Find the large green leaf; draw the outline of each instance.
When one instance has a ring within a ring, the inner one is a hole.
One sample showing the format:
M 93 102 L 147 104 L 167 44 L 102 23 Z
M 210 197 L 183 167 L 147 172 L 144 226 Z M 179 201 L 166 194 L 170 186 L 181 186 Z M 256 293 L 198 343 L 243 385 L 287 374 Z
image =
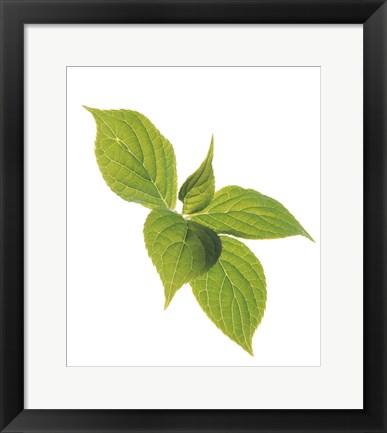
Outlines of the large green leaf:
M 174 208 L 176 202 L 177 182 L 175 154 L 172 145 L 160 133 L 154 125 L 142 114 L 132 110 L 101 110 L 88 107 L 84 107 L 93 115 L 97 125 L 97 132 L 95 144 L 95 153 L 98 165 L 105 181 L 112 190 L 125 200 L 139 203 L 149 208 L 163 207 Z
M 207 208 L 191 217 L 195 221 L 209 227 L 218 233 L 227 234 L 248 239 L 269 239 L 280 238 L 297 235 L 302 235 L 313 241 L 312 238 L 290 212 L 279 202 L 252 189 L 245 189 L 238 186 L 227 186 L 216 192 L 213 200 Z
M 164 286 L 165 296 L 165 308 L 168 306 L 177 290 L 192 279 L 200 275 L 212 266 L 219 257 L 221 248 L 218 236 L 209 229 L 196 223 L 188 223 L 182 216 L 171 210 L 163 208 L 159 208 L 152 211 L 148 216 L 144 225 L 144 239 L 148 253 L 159 274 Z
M 179 200 L 183 202 L 183 213 L 190 214 L 200 211 L 210 204 L 214 194 L 215 188 L 215 182 L 212 164 L 213 156 L 213 137 L 212 137 L 208 153 L 205 159 L 197 170 L 189 176 L 180 189 L 179 194 Z
M 251 355 L 253 355 L 252 340 L 254 333 L 262 319 L 266 304 L 266 283 L 263 269 L 258 259 L 244 244 L 237 240 L 226 236 L 221 236 L 222 248 L 222 253 L 216 264 L 206 273 L 191 281 L 193 292 L 200 305 L 207 315 L 222 332 L 238 344 Z

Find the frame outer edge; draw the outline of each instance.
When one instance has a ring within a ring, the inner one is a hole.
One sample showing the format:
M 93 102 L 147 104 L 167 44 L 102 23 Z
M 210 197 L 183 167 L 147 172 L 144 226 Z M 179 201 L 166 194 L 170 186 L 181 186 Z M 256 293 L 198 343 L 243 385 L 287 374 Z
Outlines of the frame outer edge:
M 18 1 L 0 0 L 1 28 L 1 81 L 0 118 L 2 127 L 0 135 L 0 187 L 1 199 L 0 222 L 0 264 L 2 271 L 0 277 L 0 339 L 2 349 L 0 353 L 0 431 L 88 431 L 103 431 L 89 422 L 93 418 L 92 411 L 69 411 L 61 417 L 57 411 L 34 410 L 23 410 L 24 390 L 23 364 L 24 360 L 23 271 L 24 267 L 23 248 L 24 178 L 18 175 L 23 163 L 23 22 L 80 22 L 89 8 L 94 10 L 90 1 L 78 1 L 79 9 L 84 14 L 79 18 L 75 17 L 75 2 L 72 13 L 69 7 L 72 2 L 55 0 L 40 2 L 34 0 Z M 386 290 L 386 143 L 387 131 L 386 82 L 387 78 L 386 55 L 387 42 L 386 37 L 386 3 L 381 0 L 359 2 L 351 1 L 335 9 L 335 2 L 329 2 L 325 8 L 328 22 L 335 23 L 359 22 L 365 18 L 365 63 L 370 62 L 364 71 L 369 80 L 365 85 L 365 102 L 374 107 L 372 113 L 364 114 L 365 128 L 365 140 L 372 144 L 371 159 L 379 162 L 375 168 L 370 164 L 368 171 L 370 181 L 365 183 L 365 190 L 371 194 L 370 206 L 372 213 L 372 221 L 366 220 L 366 228 L 371 231 L 371 239 L 364 239 L 369 251 L 375 250 L 372 256 L 376 261 L 367 265 L 376 272 L 377 276 L 366 275 L 367 281 L 373 284 L 374 301 L 368 302 L 364 309 L 365 317 L 370 320 L 373 314 L 378 320 L 364 332 L 367 339 L 365 346 L 365 371 L 374 370 L 371 383 L 365 390 L 365 416 L 338 414 L 336 428 L 331 428 L 335 415 L 326 414 L 332 421 L 324 417 L 322 431 L 360 431 L 385 432 L 386 426 Z M 174 413 L 154 416 L 154 418 L 137 427 L 138 431 L 169 431 L 178 429 L 179 420 L 193 418 L 188 413 L 186 418 L 176 413 L 177 426 L 168 428 L 168 424 L 174 425 Z M 269 431 L 263 410 L 262 418 L 263 424 L 260 428 L 260 416 L 256 417 L 255 426 L 236 428 L 235 422 L 228 423 L 227 431 Z M 298 431 L 317 431 L 316 423 L 309 429 L 313 417 L 305 413 L 304 425 Z M 152 13 L 150 22 L 157 22 L 159 7 L 154 7 L 157 2 L 153 1 L 148 3 Z M 97 18 L 103 22 L 113 22 L 117 17 L 112 13 L 105 18 Z M 180 431 L 204 431 L 186 424 Z M 286 431 L 295 431 L 297 424 L 290 421 Z M 295 4 L 302 11 L 301 2 L 289 0 L 288 8 Z M 165 426 L 152 424 L 155 420 L 165 418 Z M 315 16 L 311 22 L 324 22 L 323 18 Z M 383 149 L 377 149 L 376 143 L 383 139 Z M 85 415 L 83 426 L 74 424 Z M 305 13 L 300 22 L 308 22 L 308 14 Z M 86 23 L 97 22 L 92 14 Z M 120 426 L 116 431 L 128 431 L 126 427 Z M 140 22 L 146 22 L 146 17 L 141 18 L 134 14 Z M 203 419 L 202 427 L 208 415 L 198 414 Z M 203 9 L 194 16 L 206 15 Z M 166 20 L 165 12 L 160 14 L 161 20 Z M 207 431 L 220 431 L 218 426 Z M 334 9 L 340 18 L 334 18 Z M 220 414 L 215 416 L 219 420 L 224 416 Z M 266 5 L 265 16 L 270 14 Z M 361 422 L 355 428 L 356 419 Z M 321 7 L 321 2 L 316 2 L 316 6 Z M 246 21 L 255 21 L 253 16 Z M 251 417 L 246 410 L 246 419 Z M 98 3 L 107 5 L 106 0 Z M 377 7 L 376 12 L 368 18 Z M 60 11 L 66 12 L 62 17 Z
M 364 146 L 368 146 L 364 156 L 364 172 L 368 174 L 364 181 L 364 250 L 368 252 L 364 259 L 364 288 L 373 293 L 364 293 L 364 371 L 367 375 L 368 380 L 364 382 L 364 410 L 373 419 L 375 431 L 381 431 L 386 432 L 387 424 L 387 384 L 386 380 L 387 318 L 386 310 L 387 306 L 387 253 L 387 100 L 387 2 L 382 5 L 364 24 Z
M 0 216 L 0 265 L 1 269 L 0 278 L 0 339 L 1 343 L 0 364 L 0 431 L 23 409 L 24 401 L 24 309 L 23 303 L 24 279 L 24 181 L 23 172 L 19 172 L 23 165 L 24 156 L 23 147 L 23 109 L 23 74 L 23 50 L 15 50 L 15 46 L 23 49 L 23 27 L 17 15 L 9 13 L 9 4 L 1 2 L 0 6 L 1 22 L 1 78 L 0 119 L 1 123 L 0 148 L 0 195 L 1 199 Z

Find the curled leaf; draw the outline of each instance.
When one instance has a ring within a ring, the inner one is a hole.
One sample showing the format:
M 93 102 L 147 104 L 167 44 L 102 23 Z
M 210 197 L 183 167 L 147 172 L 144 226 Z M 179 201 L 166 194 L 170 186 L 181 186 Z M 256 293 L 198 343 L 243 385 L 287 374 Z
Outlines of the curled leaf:
M 179 192 L 179 200 L 183 202 L 183 213 L 190 214 L 200 211 L 210 204 L 214 194 L 215 188 L 215 182 L 212 164 L 213 156 L 213 137 L 212 137 L 208 153 L 205 159 L 197 170 L 189 176 L 182 186 Z

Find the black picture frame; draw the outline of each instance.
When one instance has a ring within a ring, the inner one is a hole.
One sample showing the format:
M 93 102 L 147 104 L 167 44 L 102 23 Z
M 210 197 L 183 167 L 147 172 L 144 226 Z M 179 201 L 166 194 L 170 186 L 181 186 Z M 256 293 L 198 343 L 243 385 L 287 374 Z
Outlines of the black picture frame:
M 387 106 L 387 6 L 384 0 L 148 0 L 77 0 L 0 0 L 1 10 L 1 155 L 0 159 L 1 193 L 1 231 L 0 344 L 0 432 L 11 432 L 242 432 L 386 432 L 386 264 L 386 180 Z M 24 115 L 23 82 L 24 32 L 23 25 L 28 23 L 54 24 L 69 23 L 91 24 L 100 23 L 234 23 L 238 24 L 259 23 L 342 23 L 362 23 L 364 31 L 364 410 L 32 410 L 24 409 L 24 320 L 23 316 L 24 264 L 24 152 L 23 135 Z

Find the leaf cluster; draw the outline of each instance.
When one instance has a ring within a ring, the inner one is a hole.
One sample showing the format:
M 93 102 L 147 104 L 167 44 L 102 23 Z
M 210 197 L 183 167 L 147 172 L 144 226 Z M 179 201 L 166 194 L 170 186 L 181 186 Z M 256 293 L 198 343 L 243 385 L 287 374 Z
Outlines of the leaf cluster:
M 145 116 L 138 112 L 129 110 L 103 110 L 85 107 L 94 117 L 97 127 L 95 153 L 98 165 L 104 179 L 111 190 L 126 201 L 138 203 L 152 210 L 144 223 L 144 240 L 149 255 L 161 278 L 165 295 L 165 309 L 169 305 L 175 294 L 184 284 L 189 283 L 199 304 L 210 319 L 223 333 L 253 356 L 252 338 L 263 316 L 266 305 L 266 281 L 261 263 L 248 247 L 234 237 L 249 239 L 272 239 L 300 235 L 313 240 L 291 213 L 279 202 L 252 189 L 247 189 L 236 186 L 227 186 L 215 192 L 215 180 L 213 167 L 214 141 L 212 136 L 207 156 L 197 170 L 187 178 L 177 193 L 176 159 L 172 145 Z M 175 211 L 177 194 L 183 206 L 182 216 Z

